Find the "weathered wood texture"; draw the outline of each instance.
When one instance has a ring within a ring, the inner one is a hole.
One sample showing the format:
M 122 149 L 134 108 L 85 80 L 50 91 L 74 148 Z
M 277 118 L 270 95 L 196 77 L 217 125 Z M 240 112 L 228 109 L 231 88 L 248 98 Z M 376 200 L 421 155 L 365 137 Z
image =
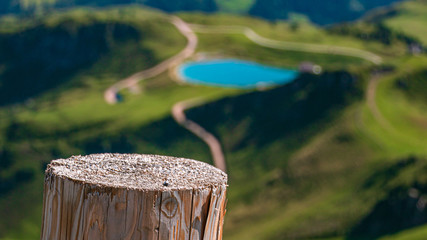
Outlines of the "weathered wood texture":
M 80 156 L 52 161 L 46 172 L 44 188 L 43 217 L 41 239 L 69 239 L 76 240 L 85 239 L 89 240 L 104 239 L 116 240 L 120 239 L 175 240 L 213 240 L 222 239 L 222 229 L 225 212 L 227 179 L 225 173 L 209 165 L 192 160 L 150 155 L 96 154 L 98 155 Z

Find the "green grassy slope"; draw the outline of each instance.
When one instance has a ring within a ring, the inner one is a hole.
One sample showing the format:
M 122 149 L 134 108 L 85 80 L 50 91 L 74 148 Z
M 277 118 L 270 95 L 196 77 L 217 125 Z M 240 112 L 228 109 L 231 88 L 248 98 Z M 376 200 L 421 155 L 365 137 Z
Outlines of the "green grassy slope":
M 383 127 L 373 115 L 362 98 L 339 111 L 331 109 L 332 115 L 327 114 L 308 118 L 315 123 L 305 125 L 300 111 L 314 106 L 322 109 L 323 98 L 314 104 L 305 105 L 300 102 L 315 96 L 315 92 L 302 91 L 292 96 L 284 91 L 276 97 L 270 91 L 264 99 L 256 94 L 223 100 L 189 112 L 192 118 L 219 136 L 225 148 L 230 171 L 230 201 L 225 233 L 228 239 L 370 239 L 400 231 L 402 226 L 409 228 L 425 222 L 425 212 L 414 206 L 425 197 L 426 138 L 427 134 L 424 123 L 427 117 L 422 97 L 426 95 L 423 73 L 426 65 L 426 58 L 405 56 L 404 46 L 393 40 L 391 44 L 380 45 L 374 37 L 368 43 L 378 45 L 390 54 L 389 61 L 396 66 L 396 70 L 381 77 L 375 101 L 381 113 L 392 127 L 392 132 Z M 226 25 L 230 23 L 245 25 L 244 21 L 261 33 L 268 35 L 269 28 L 275 28 L 272 35 L 279 39 L 306 38 L 312 34 L 327 42 L 336 37 L 315 29 L 308 31 L 306 27 L 293 34 L 285 23 L 261 27 L 263 23 L 250 19 L 231 21 L 229 16 L 216 17 L 219 24 Z M 206 39 L 211 41 L 210 46 L 223 46 L 218 39 L 226 39 L 229 43 L 237 40 L 239 36 L 224 37 L 207 35 Z M 208 18 L 192 15 L 185 19 L 204 24 L 215 24 Z M 364 91 L 369 75 L 358 79 L 360 89 Z M 408 199 L 407 193 L 413 187 L 422 194 Z M 418 214 L 424 214 L 422 222 L 410 217 Z M 395 221 L 409 212 L 404 223 Z M 389 235 L 390 239 L 406 236 L 404 232 L 398 235 Z M 349 38 L 348 45 L 357 44 L 356 38 Z M 370 225 L 378 226 L 378 230 L 367 230 Z M 416 234 L 408 231 L 407 239 Z M 421 156 L 412 161 L 410 155 Z M 405 86 L 399 87 L 403 78 Z M 413 209 L 409 211 L 404 206 L 409 206 Z M 327 60 L 321 63 L 328 65 Z M 265 139 L 274 139 L 269 142 Z
M 406 46 L 400 41 L 396 41 L 391 45 L 387 45 L 375 40 L 367 41 L 346 35 L 332 34 L 326 29 L 317 27 L 307 22 L 299 24 L 298 28 L 294 29 L 291 23 L 280 21 L 273 23 L 249 17 L 242 17 L 225 14 L 212 14 L 208 15 L 198 14 L 187 14 L 183 13 L 178 15 L 188 22 L 206 25 L 230 25 L 247 26 L 251 28 L 260 35 L 272 39 L 282 41 L 298 42 L 329 45 L 337 46 L 350 47 L 365 50 L 381 55 L 387 60 L 405 54 L 406 50 Z M 324 54 L 308 54 L 297 52 L 283 51 L 281 58 L 290 63 L 294 64 L 298 62 L 297 58 L 312 61 L 322 60 L 319 64 L 332 67 L 337 64 L 357 61 L 360 59 L 355 59 L 343 57 L 336 58 L 332 56 Z M 234 39 L 241 39 L 247 41 L 240 49 L 233 44 L 232 52 L 241 52 L 255 55 L 257 52 L 245 37 L 239 34 L 205 34 L 201 33 L 199 36 L 209 41 L 207 48 L 211 45 L 220 49 L 224 47 L 219 45 L 234 41 Z M 271 55 L 279 55 L 281 51 L 273 49 L 267 54 L 258 54 L 259 58 Z M 269 51 L 269 49 L 264 49 L 258 47 L 259 51 Z M 291 53 L 293 56 L 286 56 Z M 202 41 L 202 46 L 206 42 Z
M 389 18 L 384 21 L 390 27 L 394 29 L 405 33 L 416 38 L 424 44 L 427 44 L 427 31 L 426 33 L 425 28 L 427 21 L 427 1 L 423 0 L 414 0 L 405 2 L 399 5 L 395 14 Z
M 400 233 L 394 235 L 381 238 L 381 240 L 420 240 L 425 239 L 425 237 L 427 234 L 427 226 L 423 226 L 425 227 L 419 227 L 409 230 L 404 231 Z
M 352 231 L 359 221 L 380 225 L 385 218 L 379 217 L 372 220 L 364 220 L 376 205 L 394 191 L 401 188 L 403 193 L 412 187 L 425 186 L 425 159 L 416 160 L 416 166 L 401 164 L 407 160 L 399 160 L 410 154 L 426 156 L 425 139 L 415 138 L 419 141 L 406 142 L 404 152 L 391 146 L 377 148 L 378 141 L 365 141 L 371 132 L 368 128 L 373 124 L 366 121 L 360 122 L 360 114 L 370 115 L 363 112 L 363 103 L 352 105 L 345 110 L 329 109 L 340 101 L 333 98 L 333 87 L 325 87 L 307 92 L 303 90 L 292 95 L 285 91 L 275 97 L 273 93 L 266 94 L 266 98 L 249 96 L 222 101 L 197 110 L 190 116 L 218 135 L 226 150 L 230 172 L 230 190 L 229 213 L 226 223 L 226 233 L 229 239 L 277 239 L 345 236 L 357 240 L 361 229 Z M 378 176 L 386 168 L 398 168 L 398 173 L 391 174 L 389 170 Z M 313 106 L 323 115 L 304 115 L 305 111 L 314 114 Z M 384 228 L 397 229 L 391 222 L 389 226 L 384 223 Z M 363 236 L 359 239 L 371 239 L 376 232 L 371 235 Z M 426 136 L 425 130 L 418 135 Z M 427 116 L 425 111 L 422 116 L 425 120 Z M 392 167 L 395 161 L 398 167 Z M 393 136 L 390 141 L 398 139 Z M 408 113 L 401 116 L 406 118 Z M 310 103 L 310 99 L 317 104 Z
M 217 0 L 216 2 L 218 6 L 219 10 L 223 11 L 224 12 L 241 13 L 245 13 L 249 11 L 249 10 L 252 6 L 254 4 L 255 0 L 236 0 L 232 1 L 228 0 Z
M 213 12 L 217 11 L 224 12 L 229 12 L 255 16 L 273 20 L 284 19 L 292 19 L 295 15 L 305 16 L 313 22 L 317 24 L 328 24 L 346 21 L 352 21 L 362 16 L 373 8 L 390 5 L 395 2 L 399 2 L 399 0 L 343 0 L 338 2 L 327 0 L 319 3 L 306 0 L 277 0 L 273 1 L 265 0 L 178 0 L 174 1 L 162 0 L 3 0 L 0 4 L 0 14 L 10 13 L 39 14 L 50 11 L 56 8 L 82 6 L 105 6 L 133 4 L 142 4 L 160 9 L 167 12 L 188 11 L 196 11 Z
M 151 66 L 157 61 L 175 53 L 178 49 L 163 47 L 177 40 L 177 44 L 184 44 L 184 40 L 168 22 L 166 17 L 147 11 L 135 11 L 130 9 L 113 10 L 90 14 L 90 10 L 77 10 L 58 16 L 52 15 L 41 22 L 35 20 L 31 26 L 21 29 L 17 26 L 15 32 L 3 34 L 0 40 L 2 54 L 0 61 L 2 68 L 0 79 L 0 104 L 8 104 L 25 100 L 38 95 L 52 88 L 59 88 L 64 84 L 66 89 L 74 85 L 82 85 L 89 82 L 75 77 L 75 73 L 85 71 L 92 75 L 98 73 L 109 75 L 120 73 L 114 77 L 122 78 L 139 70 L 139 66 Z M 172 31 L 176 37 L 165 35 L 167 31 Z M 147 19 L 155 19 L 154 23 L 148 23 Z M 122 61 L 113 61 L 116 59 L 122 59 Z
M 314 22 L 318 24 L 330 24 L 340 22 L 344 22 L 353 21 L 362 16 L 368 11 L 378 7 L 390 5 L 399 1 L 387 0 L 360 0 L 356 1 L 346 0 L 341 1 L 303 2 L 296 0 L 256 0 L 249 12 L 252 15 L 274 20 L 281 19 L 287 19 L 291 13 L 295 12 L 305 15 Z

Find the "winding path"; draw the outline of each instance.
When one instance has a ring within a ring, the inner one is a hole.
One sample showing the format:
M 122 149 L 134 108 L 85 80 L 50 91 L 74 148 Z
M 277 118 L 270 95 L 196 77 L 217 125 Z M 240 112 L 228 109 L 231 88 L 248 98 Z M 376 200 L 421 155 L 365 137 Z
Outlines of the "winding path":
M 369 61 L 377 65 L 382 63 L 382 58 L 376 54 L 366 51 L 354 48 L 319 44 L 314 44 L 294 42 L 273 40 L 271 39 L 265 38 L 257 34 L 255 31 L 248 27 L 240 26 L 215 26 L 194 24 L 190 24 L 190 26 L 195 32 L 204 33 L 236 33 L 245 35 L 248 39 L 257 44 L 264 47 L 285 50 L 305 52 L 314 53 L 318 53 L 347 56 L 361 58 L 365 60 Z
M 121 90 L 126 88 L 133 89 L 138 83 L 144 79 L 150 78 L 154 77 L 167 70 L 171 67 L 177 65 L 185 59 L 193 55 L 196 49 L 198 42 L 198 38 L 191 29 L 186 22 L 179 18 L 174 16 L 171 21 L 174 26 L 186 37 L 188 41 L 186 46 L 181 52 L 174 56 L 166 60 L 151 68 L 134 74 L 129 77 L 118 82 L 113 85 L 106 90 L 104 94 L 104 98 L 106 102 L 110 104 L 114 104 L 118 102 L 117 94 Z
M 236 26 L 208 26 L 204 25 L 190 24 L 191 29 L 197 32 L 204 33 L 243 33 L 248 39 L 261 46 L 270 48 L 286 50 L 320 53 L 340 55 L 362 58 L 377 65 L 381 63 L 382 61 L 381 57 L 369 52 L 353 48 L 322 45 L 301 43 L 280 41 L 268 39 L 261 36 L 248 27 Z M 224 155 L 219 140 L 213 135 L 196 123 L 186 118 L 185 110 L 203 104 L 202 99 L 191 99 L 176 103 L 172 109 L 172 115 L 176 122 L 193 133 L 204 141 L 209 146 L 214 162 L 215 166 L 226 172 L 226 164 Z M 376 84 L 373 88 L 373 94 L 375 95 Z M 369 103 L 371 98 L 368 93 L 368 101 Z M 370 81 L 374 83 L 377 81 Z
M 119 91 L 127 88 L 131 90 L 135 90 L 139 82 L 145 79 L 154 77 L 167 70 L 177 65 L 194 54 L 198 43 L 198 39 L 194 32 L 207 33 L 236 33 L 243 34 L 254 43 L 264 47 L 284 50 L 341 55 L 361 58 L 379 65 L 382 61 L 381 57 L 367 51 L 353 48 L 314 44 L 280 41 L 265 38 L 259 35 L 250 28 L 242 26 L 212 26 L 193 24 L 188 24 L 174 15 L 171 20 L 172 24 L 187 38 L 187 45 L 181 52 L 151 68 L 134 74 L 116 83 L 107 89 L 104 94 L 105 101 L 110 104 L 114 104 L 118 102 L 117 96 Z M 204 103 L 201 98 L 182 101 L 175 104 L 172 109 L 172 115 L 176 122 L 200 138 L 209 146 L 215 166 L 226 172 L 226 164 L 224 155 L 219 141 L 215 136 L 193 121 L 186 118 L 185 110 L 200 105 Z M 382 117 L 376 107 L 374 99 L 375 97 L 376 81 L 371 81 L 373 85 L 369 87 L 367 97 L 368 103 L 374 104 L 370 106 L 372 111 L 378 113 L 376 118 Z
M 193 133 L 204 141 L 209 147 L 213 158 L 214 164 L 216 167 L 226 172 L 226 164 L 224 155 L 219 140 L 212 134 L 207 131 L 202 127 L 193 121 L 188 119 L 185 114 L 185 110 L 197 106 L 201 105 L 205 102 L 201 99 L 196 97 L 196 99 L 192 99 L 179 102 L 174 105 L 172 109 L 172 115 L 176 122 Z
M 395 130 L 388 120 L 383 116 L 378 107 L 375 99 L 377 90 L 378 84 L 382 76 L 382 75 L 377 73 L 372 75 L 367 87 L 366 96 L 366 102 L 370 111 L 372 114 L 375 120 L 385 129 L 390 132 L 395 132 Z
M 181 52 L 151 68 L 134 74 L 127 78 L 120 81 L 113 85 L 105 91 L 104 96 L 105 101 L 110 104 L 114 104 L 118 102 L 117 94 L 121 90 L 127 88 L 131 90 L 135 88 L 139 82 L 145 79 L 154 77 L 174 66 L 176 66 L 181 62 L 194 54 L 198 43 L 198 39 L 188 24 L 178 17 L 172 17 L 172 23 L 187 39 L 187 45 Z M 217 138 L 196 123 L 186 118 L 185 111 L 187 109 L 203 103 L 201 100 L 187 100 L 175 104 L 172 109 L 172 115 L 176 122 L 193 133 L 204 141 L 209 147 L 216 167 L 226 172 L 226 167 L 225 158 L 220 143 Z

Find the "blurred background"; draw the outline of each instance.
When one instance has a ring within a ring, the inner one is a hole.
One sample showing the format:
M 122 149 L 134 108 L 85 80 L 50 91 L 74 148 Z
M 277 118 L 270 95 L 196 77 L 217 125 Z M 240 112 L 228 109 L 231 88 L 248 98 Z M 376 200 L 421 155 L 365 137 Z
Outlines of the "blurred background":
M 384 240 L 427 239 L 427 0 L 323 0 L 31 0 L 0 0 L 0 239 L 40 239 L 44 170 L 52 159 L 103 152 L 163 154 L 200 160 L 225 169 L 229 175 L 228 209 L 226 217 L 224 239 L 379 239 Z

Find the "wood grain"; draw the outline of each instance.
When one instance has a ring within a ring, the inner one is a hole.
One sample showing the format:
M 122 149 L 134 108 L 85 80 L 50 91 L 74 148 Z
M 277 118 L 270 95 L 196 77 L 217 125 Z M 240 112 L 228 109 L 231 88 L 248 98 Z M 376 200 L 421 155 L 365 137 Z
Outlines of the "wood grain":
M 191 239 L 198 240 L 202 240 L 204 234 L 210 201 L 211 193 L 211 188 L 207 189 L 198 189 L 193 191 L 192 215 L 191 222 Z
M 226 185 L 213 186 L 190 189 L 166 189 L 142 190 L 103 186 L 78 181 L 57 175 L 53 172 L 47 170 L 44 185 L 43 218 L 41 232 L 41 240 L 95 240 L 99 239 L 106 240 L 131 240 L 135 239 L 154 240 L 213 240 L 222 239 L 222 227 L 225 213 L 226 191 Z
M 191 206 L 192 196 L 192 190 L 185 190 L 187 191 L 163 192 L 162 195 L 162 199 L 160 221 L 160 239 L 175 239 L 184 240 L 189 239 L 190 235 Z

